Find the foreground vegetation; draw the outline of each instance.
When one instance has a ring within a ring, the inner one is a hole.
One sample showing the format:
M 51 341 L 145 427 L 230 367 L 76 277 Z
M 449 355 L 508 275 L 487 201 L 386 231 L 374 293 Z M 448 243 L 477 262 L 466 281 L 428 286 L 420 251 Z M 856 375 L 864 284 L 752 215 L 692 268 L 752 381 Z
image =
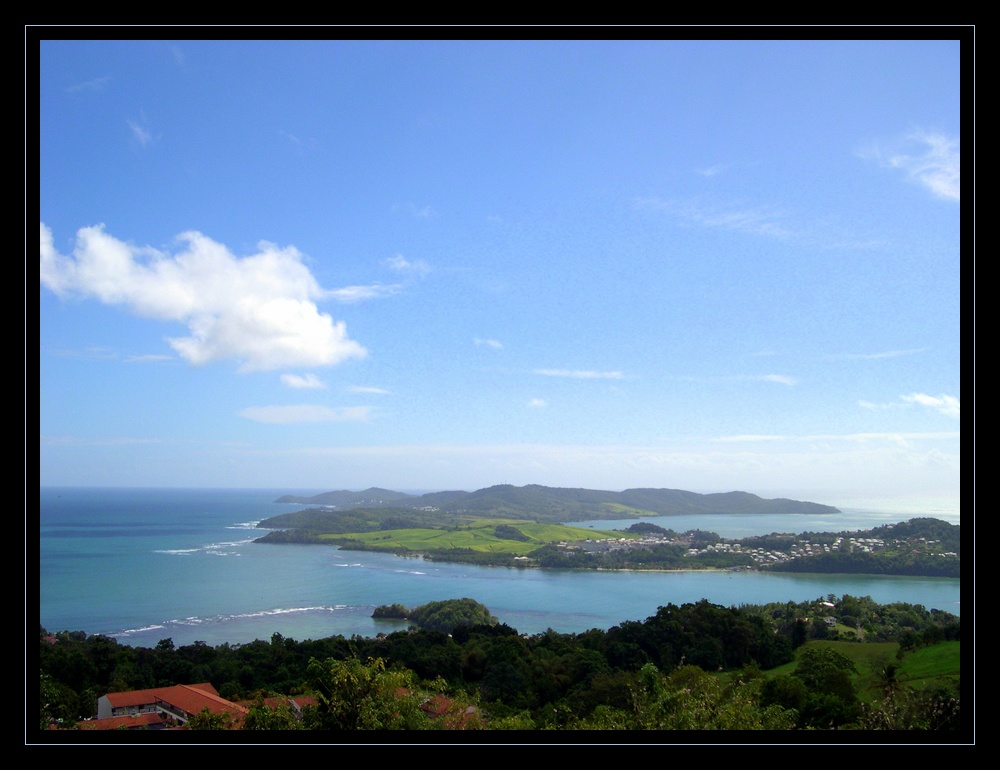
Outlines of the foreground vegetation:
M 69 729 L 95 713 L 97 698 L 106 693 L 183 683 L 210 682 L 225 699 L 255 702 L 241 729 L 496 729 L 540 730 L 791 729 L 935 730 L 957 735 L 961 728 L 960 619 L 954 615 L 909 604 L 878 605 L 868 597 L 829 596 L 812 602 L 724 607 L 706 602 L 661 607 L 653 617 L 577 634 L 545 633 L 527 636 L 495 620 L 483 606 L 469 599 L 443 601 L 411 609 L 391 604 L 382 608 L 387 617 L 406 615 L 414 625 L 408 630 L 363 637 L 297 641 L 274 634 L 269 641 L 211 647 L 200 641 L 177 648 L 166 638 L 153 649 L 121 646 L 113 639 L 76 632 L 40 633 L 40 727 L 60 726 Z M 311 693 L 317 702 L 300 716 L 265 703 L 265 696 Z M 190 729 L 232 727 L 205 713 L 188 725 Z

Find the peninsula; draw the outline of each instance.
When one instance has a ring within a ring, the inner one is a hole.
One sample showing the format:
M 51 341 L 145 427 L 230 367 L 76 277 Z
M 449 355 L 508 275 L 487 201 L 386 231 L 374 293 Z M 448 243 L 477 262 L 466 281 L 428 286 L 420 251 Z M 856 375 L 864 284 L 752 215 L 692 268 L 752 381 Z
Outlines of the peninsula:
M 813 503 L 783 499 L 768 500 L 743 492 L 704 495 L 680 490 L 640 489 L 617 493 L 595 490 L 503 485 L 472 492 L 442 492 L 416 496 L 375 488 L 357 492 L 331 492 L 309 498 L 281 497 L 277 502 L 323 506 L 269 517 L 256 526 L 270 531 L 256 542 L 326 544 L 350 550 L 373 550 L 440 561 L 461 562 L 487 566 L 587 569 L 689 570 L 694 569 L 765 569 L 783 571 L 841 572 L 959 577 L 959 527 L 934 519 L 916 519 L 875 533 L 780 534 L 729 541 L 712 532 L 693 530 L 679 533 L 642 519 L 622 531 L 573 526 L 571 521 L 660 517 L 683 514 L 838 513 L 838 509 Z

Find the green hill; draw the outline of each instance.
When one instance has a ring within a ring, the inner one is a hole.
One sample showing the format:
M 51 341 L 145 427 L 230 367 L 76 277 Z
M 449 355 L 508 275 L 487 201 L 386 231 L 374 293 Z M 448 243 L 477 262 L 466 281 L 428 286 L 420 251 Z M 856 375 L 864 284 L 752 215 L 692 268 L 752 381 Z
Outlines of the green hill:
M 439 492 L 416 496 L 375 488 L 359 492 L 331 492 L 306 498 L 285 495 L 276 502 L 332 506 L 342 510 L 354 508 L 388 508 L 435 509 L 443 513 L 458 514 L 470 513 L 499 517 L 526 518 L 541 521 L 569 521 L 589 519 L 616 519 L 625 516 L 654 516 L 713 514 L 806 514 L 823 515 L 840 512 L 836 508 L 815 503 L 785 499 L 767 499 L 745 492 L 734 492 L 705 494 L 673 489 L 637 488 L 620 492 L 562 487 L 497 485 L 472 492 L 455 491 Z

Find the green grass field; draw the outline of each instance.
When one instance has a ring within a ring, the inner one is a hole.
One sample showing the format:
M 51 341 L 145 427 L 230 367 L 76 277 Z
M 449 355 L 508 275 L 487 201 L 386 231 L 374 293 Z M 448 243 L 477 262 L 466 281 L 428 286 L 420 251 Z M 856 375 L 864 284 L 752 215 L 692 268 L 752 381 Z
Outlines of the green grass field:
M 615 503 L 604 503 L 601 507 L 605 510 L 627 517 L 657 517 L 661 515 L 655 512 Z
M 919 649 L 905 656 L 902 662 L 901 680 L 918 688 L 924 684 L 936 684 L 944 682 L 956 682 L 960 674 L 960 642 L 956 641 L 943 642 Z
M 901 663 L 901 668 L 898 678 L 901 683 L 918 688 L 932 684 L 957 684 L 960 673 L 960 642 L 942 642 L 905 654 Z M 842 654 L 853 662 L 857 671 L 852 677 L 860 698 L 867 702 L 877 691 L 871 665 L 881 659 L 895 659 L 899 646 L 897 642 L 858 643 L 846 641 L 831 641 L 819 640 L 808 642 L 797 650 L 796 656 L 806 649 L 818 647 L 830 647 Z M 769 676 L 792 673 L 797 665 L 794 661 L 764 672 Z
M 388 549 L 407 549 L 413 551 L 425 551 L 449 549 L 468 549 L 488 553 L 504 553 L 516 555 L 525 555 L 545 544 L 609 538 L 633 537 L 622 533 L 510 519 L 478 519 L 452 529 L 404 529 L 322 536 L 332 542 L 350 540 Z M 514 527 L 530 540 L 526 541 L 509 540 L 498 538 L 494 535 L 495 528 L 502 523 Z

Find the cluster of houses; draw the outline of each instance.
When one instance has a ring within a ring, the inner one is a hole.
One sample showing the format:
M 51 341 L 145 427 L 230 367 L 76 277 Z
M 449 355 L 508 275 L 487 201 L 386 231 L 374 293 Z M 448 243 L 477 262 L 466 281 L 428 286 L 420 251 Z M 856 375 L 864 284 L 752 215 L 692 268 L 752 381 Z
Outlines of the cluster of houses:
M 886 542 L 880 538 L 853 536 L 840 536 L 829 543 L 812 543 L 807 540 L 794 540 L 787 551 L 748 547 L 739 541 L 721 541 L 699 547 L 688 547 L 685 556 L 694 557 L 707 553 L 732 553 L 750 556 L 758 565 L 773 564 L 845 549 L 851 552 L 873 553 L 886 547 Z M 607 552 L 646 549 L 667 543 L 691 545 L 691 538 L 687 535 L 680 535 L 674 538 L 668 538 L 662 535 L 648 535 L 640 538 L 628 538 L 589 540 L 578 542 L 561 542 L 557 546 L 569 550 L 580 550 L 590 552 Z M 919 538 L 929 546 L 936 542 Z M 796 537 L 790 534 L 785 536 L 790 542 Z M 945 553 L 941 556 L 958 556 L 953 553 Z
M 123 692 L 109 693 L 98 699 L 96 717 L 76 723 L 80 730 L 158 730 L 162 729 L 185 730 L 192 718 L 206 710 L 213 716 L 224 715 L 231 729 L 239 729 L 252 706 L 258 704 L 259 700 L 233 702 L 222 698 L 209 682 L 190 685 L 180 685 Z M 442 695 L 434 695 L 423 702 L 419 708 L 431 719 L 445 718 L 445 729 L 467 729 L 481 724 L 477 708 L 470 706 L 457 714 L 451 700 Z M 271 708 L 287 705 L 300 720 L 304 708 L 317 706 L 316 696 L 308 695 L 263 698 L 263 704 Z
M 191 718 L 207 709 L 211 715 L 225 715 L 233 727 L 238 727 L 256 701 L 233 702 L 222 698 L 209 682 L 189 685 L 180 685 L 106 694 L 98 699 L 96 718 L 79 722 L 78 727 L 82 730 L 153 729 L 186 729 Z M 303 708 L 317 705 L 315 696 L 290 696 L 264 699 L 264 704 L 273 707 L 288 705 L 300 718 Z

